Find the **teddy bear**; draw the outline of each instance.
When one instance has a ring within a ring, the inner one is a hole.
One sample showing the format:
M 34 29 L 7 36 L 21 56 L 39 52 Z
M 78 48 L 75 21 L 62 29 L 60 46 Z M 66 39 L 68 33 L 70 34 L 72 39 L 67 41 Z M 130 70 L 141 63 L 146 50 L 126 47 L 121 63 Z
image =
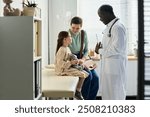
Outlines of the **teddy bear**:
M 73 68 L 75 68 L 81 71 L 84 69 L 83 65 L 77 64 L 73 65 L 70 66 Z M 78 60 L 77 56 L 73 54 L 70 54 L 70 61 L 73 60 Z
M 21 16 L 22 14 L 22 12 L 17 8 L 12 8 L 10 4 L 14 1 L 11 0 L 3 0 L 4 4 L 5 3 L 3 15 L 6 16 Z

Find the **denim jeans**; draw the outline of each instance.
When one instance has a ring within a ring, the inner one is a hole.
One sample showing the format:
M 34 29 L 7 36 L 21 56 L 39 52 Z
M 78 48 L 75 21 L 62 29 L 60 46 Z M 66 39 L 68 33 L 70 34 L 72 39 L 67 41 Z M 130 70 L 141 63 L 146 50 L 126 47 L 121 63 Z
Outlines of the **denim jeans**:
M 95 70 L 89 70 L 85 69 L 85 72 L 86 70 L 89 74 L 89 75 L 85 80 L 83 84 L 82 89 L 81 91 L 83 96 L 85 100 L 95 100 L 96 98 L 99 87 L 99 78 Z
M 83 84 L 82 89 L 81 91 L 83 96 L 85 100 L 95 100 L 97 95 L 97 93 L 99 89 L 99 78 L 95 70 L 93 70 L 83 69 L 89 73 L 89 75 L 85 80 Z M 76 54 L 78 58 L 79 58 L 79 54 Z

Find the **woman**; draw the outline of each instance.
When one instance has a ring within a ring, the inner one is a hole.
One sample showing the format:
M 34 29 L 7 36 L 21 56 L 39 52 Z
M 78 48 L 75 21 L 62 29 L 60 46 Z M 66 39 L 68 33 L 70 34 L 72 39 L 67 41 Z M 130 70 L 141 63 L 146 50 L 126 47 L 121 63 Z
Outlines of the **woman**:
M 82 31 L 83 36 L 81 35 L 82 21 L 83 20 L 79 17 L 73 17 L 71 20 L 69 32 L 72 38 L 72 42 L 69 46 L 70 49 L 73 54 L 77 55 L 78 59 L 80 59 L 80 62 L 83 63 L 84 63 L 84 60 L 85 62 L 87 55 L 88 57 L 88 44 L 87 33 L 84 31 Z M 95 100 L 96 98 L 99 87 L 99 78 L 97 74 L 94 69 L 92 70 L 85 69 L 89 74 L 89 76 L 85 79 L 82 89 L 82 94 L 84 98 L 84 99 L 89 100 Z M 80 52 L 81 48 L 82 48 L 82 57 Z M 83 37 L 83 42 L 82 44 L 82 39 L 81 39 Z M 82 47 L 83 46 L 83 49 Z
M 84 98 L 82 97 L 81 90 L 84 80 L 88 75 L 88 73 L 87 72 L 83 70 L 79 70 L 70 66 L 75 65 L 79 63 L 79 60 L 72 60 L 70 59 L 71 53 L 70 49 L 68 47 L 69 43 L 70 45 L 72 41 L 71 37 L 67 31 L 61 31 L 58 36 L 56 52 L 55 65 L 55 70 L 58 76 L 59 75 L 66 75 L 75 76 L 79 76 L 79 80 L 78 82 L 76 91 L 75 96 L 76 99 L 83 100 Z

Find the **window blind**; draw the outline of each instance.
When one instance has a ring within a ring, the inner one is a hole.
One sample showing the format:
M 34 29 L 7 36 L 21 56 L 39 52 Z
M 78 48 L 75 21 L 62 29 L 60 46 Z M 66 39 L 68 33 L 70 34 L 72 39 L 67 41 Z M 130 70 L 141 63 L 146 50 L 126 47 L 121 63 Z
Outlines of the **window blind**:
M 144 49 L 145 61 L 145 77 L 144 81 L 145 85 L 144 86 L 144 97 L 145 95 L 144 99 L 150 99 L 150 0 L 144 0 L 144 43 L 145 41 L 144 45 Z

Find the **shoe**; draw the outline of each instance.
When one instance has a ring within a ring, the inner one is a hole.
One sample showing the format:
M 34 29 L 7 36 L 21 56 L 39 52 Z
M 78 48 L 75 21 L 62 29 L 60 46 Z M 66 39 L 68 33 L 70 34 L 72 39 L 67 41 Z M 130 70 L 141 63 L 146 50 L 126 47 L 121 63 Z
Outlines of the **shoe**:
M 82 96 L 81 92 L 80 92 L 76 90 L 75 94 L 75 98 L 78 100 L 84 100 L 83 96 Z

